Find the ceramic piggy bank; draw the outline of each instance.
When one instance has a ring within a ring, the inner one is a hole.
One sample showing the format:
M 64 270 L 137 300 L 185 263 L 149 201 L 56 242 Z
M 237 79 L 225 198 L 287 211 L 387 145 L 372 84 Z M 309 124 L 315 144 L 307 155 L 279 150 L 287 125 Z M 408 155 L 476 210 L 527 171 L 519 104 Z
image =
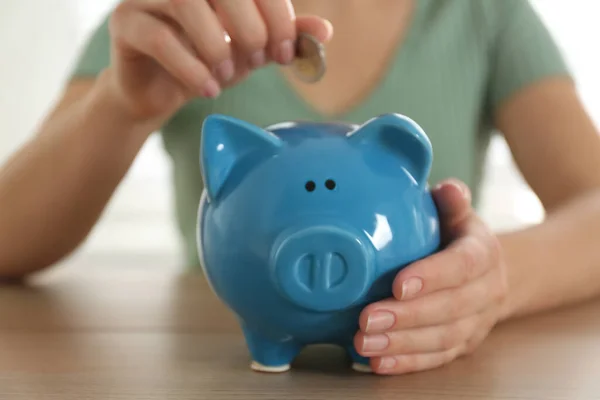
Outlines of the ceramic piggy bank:
M 353 345 L 361 310 L 368 304 L 392 296 L 392 280 L 401 268 L 438 250 L 440 243 L 438 215 L 427 182 L 432 162 L 432 149 L 428 137 L 414 121 L 401 115 L 387 114 L 372 119 L 359 126 L 336 123 L 280 123 L 264 129 L 234 118 L 218 115 L 209 116 L 204 122 L 201 143 L 201 169 L 205 186 L 198 212 L 198 249 L 203 270 L 213 291 L 238 317 L 252 361 L 250 366 L 256 371 L 285 372 L 303 347 L 312 344 L 331 344 L 343 346 L 352 360 L 355 370 L 369 372 L 369 360 L 358 355 Z

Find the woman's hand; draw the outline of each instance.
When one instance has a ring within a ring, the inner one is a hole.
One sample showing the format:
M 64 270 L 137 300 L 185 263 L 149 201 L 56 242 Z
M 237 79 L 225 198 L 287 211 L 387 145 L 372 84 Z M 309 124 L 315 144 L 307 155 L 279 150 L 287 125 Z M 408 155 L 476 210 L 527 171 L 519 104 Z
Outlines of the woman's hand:
M 360 329 L 355 338 L 355 345 L 359 354 L 371 358 L 371 367 L 376 374 L 400 374 L 425 370 L 442 366 L 465 354 L 472 352 L 483 341 L 502 315 L 503 304 L 507 291 L 507 280 L 501 248 L 497 239 L 475 213 L 470 204 L 471 197 L 469 189 L 461 182 L 449 181 L 436 187 L 432 192 L 439 210 L 443 243 L 448 245 L 438 253 L 416 262 L 399 272 L 393 284 L 394 298 L 367 305 L 360 318 Z
M 294 56 L 294 44 L 299 30 L 311 34 L 325 43 L 332 35 L 331 25 L 324 19 L 314 16 L 295 17 L 291 0 L 124 0 L 116 8 L 111 17 L 110 30 L 113 43 L 112 50 L 112 65 L 109 71 L 111 84 L 125 108 L 138 118 L 145 119 L 157 117 L 167 118 L 192 97 L 216 97 L 224 87 L 233 85 L 243 79 L 251 69 L 258 68 L 272 61 L 285 65 L 291 62 Z

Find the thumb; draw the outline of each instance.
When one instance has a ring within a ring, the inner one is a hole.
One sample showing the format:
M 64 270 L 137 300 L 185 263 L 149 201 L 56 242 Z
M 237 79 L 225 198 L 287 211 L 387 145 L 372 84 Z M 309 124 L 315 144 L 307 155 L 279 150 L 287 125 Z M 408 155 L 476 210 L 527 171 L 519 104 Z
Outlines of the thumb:
M 449 235 L 453 237 L 461 231 L 465 223 L 469 220 L 472 215 L 471 198 L 471 191 L 465 183 L 456 179 L 449 179 L 441 182 L 432 189 L 432 195 L 437 206 L 440 220 L 441 228 L 445 235 Z
M 333 35 L 333 27 L 331 23 L 327 20 L 320 17 L 311 15 L 305 16 L 297 16 L 296 21 L 296 25 L 298 32 L 303 32 L 313 36 L 322 43 L 325 43 L 329 41 Z

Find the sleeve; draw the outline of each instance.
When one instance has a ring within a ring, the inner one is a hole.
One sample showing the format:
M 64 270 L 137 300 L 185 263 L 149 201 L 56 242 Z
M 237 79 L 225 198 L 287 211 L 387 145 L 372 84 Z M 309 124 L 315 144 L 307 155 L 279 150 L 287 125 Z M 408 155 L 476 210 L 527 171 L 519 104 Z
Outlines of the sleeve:
M 496 109 L 502 102 L 521 89 L 530 84 L 550 76 L 570 75 L 569 69 L 557 44 L 539 16 L 532 6 L 529 0 L 494 0 L 497 18 L 496 31 L 493 40 L 491 53 L 488 95 L 491 109 Z
M 110 64 L 110 52 L 111 42 L 109 30 L 109 21 L 106 17 L 87 40 L 75 63 L 71 74 L 71 78 L 77 78 L 94 77 L 97 75 Z

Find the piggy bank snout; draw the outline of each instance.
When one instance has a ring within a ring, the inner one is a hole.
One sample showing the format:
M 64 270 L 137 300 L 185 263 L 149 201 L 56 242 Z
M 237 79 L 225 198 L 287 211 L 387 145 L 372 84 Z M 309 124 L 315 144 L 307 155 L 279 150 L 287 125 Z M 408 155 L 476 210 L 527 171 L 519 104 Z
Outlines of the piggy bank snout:
M 324 312 L 340 310 L 352 305 L 364 296 L 371 282 L 373 257 L 369 245 L 358 235 L 348 229 L 335 226 L 313 226 L 289 230 L 281 234 L 275 242 L 272 250 L 270 264 L 273 274 L 274 284 L 287 299 L 299 306 L 312 311 Z

